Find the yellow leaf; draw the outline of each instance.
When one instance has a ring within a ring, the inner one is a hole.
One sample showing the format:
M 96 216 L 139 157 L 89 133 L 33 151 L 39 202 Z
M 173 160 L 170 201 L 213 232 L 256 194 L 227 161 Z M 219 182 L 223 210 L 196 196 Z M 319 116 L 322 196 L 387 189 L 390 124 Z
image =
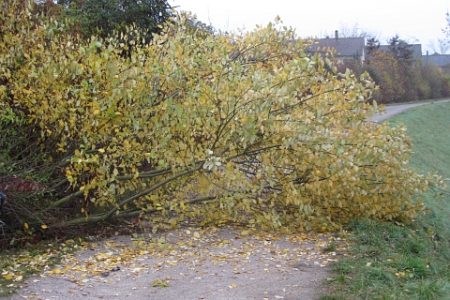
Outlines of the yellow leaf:
M 242 236 L 248 236 L 250 234 L 250 230 L 242 230 L 241 233 Z
M 238 287 L 236 283 L 233 283 L 228 286 L 231 290 L 232 289 L 237 288 Z
M 14 277 L 14 275 L 10 273 L 5 273 L 7 274 L 3 274 L 2 277 L 6 280 L 11 281 Z
M 48 273 L 53 274 L 62 274 L 63 272 L 61 269 L 57 268 L 56 268 L 52 270 Z
M 168 280 L 162 279 L 155 279 L 151 284 L 152 287 L 165 288 L 170 286 Z

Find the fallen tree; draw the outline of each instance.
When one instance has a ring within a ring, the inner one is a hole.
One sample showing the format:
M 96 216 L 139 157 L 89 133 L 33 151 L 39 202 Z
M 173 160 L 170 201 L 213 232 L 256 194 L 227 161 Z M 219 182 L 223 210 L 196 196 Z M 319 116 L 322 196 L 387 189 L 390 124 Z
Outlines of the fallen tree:
M 65 33 L 63 25 L 32 19 L 22 1 L 0 1 L 1 13 L 0 57 L 1 156 L 3 168 L 0 176 L 21 176 L 46 187 L 33 193 L 8 196 L 7 217 L 12 227 L 35 225 L 44 229 L 59 228 L 112 219 L 147 214 L 154 225 L 174 225 L 182 219 L 194 218 L 204 223 L 234 222 L 254 226 L 274 228 L 329 230 L 356 217 L 411 221 L 423 207 L 417 198 L 430 182 L 407 166 L 410 149 L 405 130 L 366 122 L 366 115 L 375 108 L 368 103 L 375 85 L 365 75 L 357 79 L 351 72 L 339 73 L 328 59 L 306 54 L 304 43 L 289 29 L 279 29 L 273 24 L 241 36 L 196 34 L 181 18 L 169 24 L 147 45 L 136 45 L 128 58 L 122 55 L 128 36 L 135 40 L 140 33 L 132 28 L 120 40 L 92 38 L 88 43 Z

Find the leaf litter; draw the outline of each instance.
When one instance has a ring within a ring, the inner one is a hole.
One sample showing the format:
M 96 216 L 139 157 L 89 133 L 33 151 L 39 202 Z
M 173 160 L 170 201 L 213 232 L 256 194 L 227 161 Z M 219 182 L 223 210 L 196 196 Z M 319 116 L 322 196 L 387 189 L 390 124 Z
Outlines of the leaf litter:
M 176 290 L 184 281 L 193 285 L 201 285 L 215 277 L 223 277 L 222 281 L 215 282 L 218 292 L 224 295 L 248 288 L 252 283 L 260 281 L 261 276 L 280 280 L 299 273 L 318 272 L 322 268 L 325 275 L 330 263 L 336 261 L 339 255 L 346 251 L 345 232 L 338 234 L 278 234 L 226 227 L 201 229 L 197 228 L 184 228 L 157 234 L 136 234 L 130 237 L 118 236 L 102 241 L 85 242 L 78 246 L 78 252 L 64 254 L 60 263 L 52 268 L 46 267 L 40 275 L 24 282 L 15 280 L 17 285 L 23 287 L 19 294 L 30 299 L 37 299 L 50 296 L 54 293 L 74 293 L 77 288 L 82 290 L 93 299 L 100 299 L 104 296 L 94 297 L 95 291 L 97 285 L 116 285 L 127 284 L 125 288 L 112 295 L 120 298 L 125 291 L 131 295 L 139 290 L 145 289 L 147 293 L 152 294 L 154 299 L 159 299 L 156 290 Z M 281 289 L 260 291 L 262 297 L 276 298 L 285 297 L 287 290 L 297 290 L 305 288 L 302 283 L 290 280 Z M 57 279 L 72 284 L 72 290 L 58 291 L 50 289 L 45 283 Z M 212 299 L 208 292 L 203 299 Z M 192 299 L 202 299 L 196 295 Z M 46 287 L 44 293 L 41 284 Z M 330 247 L 335 251 L 327 251 Z

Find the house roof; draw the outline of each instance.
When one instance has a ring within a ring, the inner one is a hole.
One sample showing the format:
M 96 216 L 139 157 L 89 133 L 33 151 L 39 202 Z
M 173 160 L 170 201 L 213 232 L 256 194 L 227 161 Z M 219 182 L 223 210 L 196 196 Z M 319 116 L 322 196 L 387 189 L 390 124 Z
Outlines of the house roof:
M 432 63 L 438 66 L 442 67 L 450 65 L 450 55 L 440 54 L 435 54 L 431 55 L 424 55 L 423 58 L 426 63 Z
M 331 48 L 336 50 L 337 56 L 350 57 L 359 57 L 363 55 L 365 42 L 365 38 L 342 38 L 333 38 L 317 39 L 314 44 L 310 48 L 310 52 L 323 52 Z

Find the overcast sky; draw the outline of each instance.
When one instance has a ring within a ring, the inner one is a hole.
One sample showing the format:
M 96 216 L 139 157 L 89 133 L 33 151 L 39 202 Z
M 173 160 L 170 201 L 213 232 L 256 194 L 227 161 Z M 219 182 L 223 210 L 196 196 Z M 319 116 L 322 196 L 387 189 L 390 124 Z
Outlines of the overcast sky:
M 408 41 L 422 44 L 423 50 L 432 50 L 431 43 L 442 37 L 442 30 L 446 23 L 445 14 L 450 11 L 450 0 L 373 0 L 369 1 L 357 0 L 310 0 L 306 1 L 284 0 L 269 1 L 245 0 L 219 0 L 215 1 L 197 0 L 168 0 L 172 5 L 177 6 L 179 10 L 186 10 L 195 13 L 200 20 L 222 30 L 233 31 L 240 29 L 252 30 L 256 24 L 264 25 L 273 20 L 276 16 L 280 16 L 285 25 L 295 27 L 297 34 L 301 37 L 321 36 L 333 34 L 334 30 L 346 28 L 350 29 L 356 26 L 360 29 L 378 37 L 382 43 L 395 34 Z

